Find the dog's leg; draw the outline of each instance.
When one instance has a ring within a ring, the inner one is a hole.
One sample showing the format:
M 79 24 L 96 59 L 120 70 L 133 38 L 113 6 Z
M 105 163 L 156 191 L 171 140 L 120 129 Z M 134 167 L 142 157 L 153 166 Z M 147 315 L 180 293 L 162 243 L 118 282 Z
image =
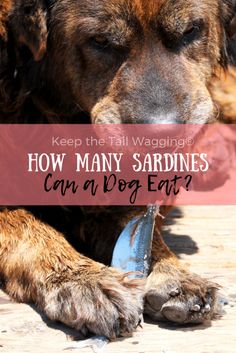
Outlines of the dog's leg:
M 183 265 L 181 265 L 177 258 L 170 250 L 164 242 L 160 232 L 162 220 L 158 217 L 156 224 L 152 252 L 152 263 L 151 272 L 148 279 L 146 291 L 145 304 L 145 313 L 157 320 L 161 320 L 165 319 L 179 323 L 199 323 L 212 318 L 217 310 L 216 298 L 217 286 L 216 284 L 209 282 L 197 275 L 189 272 Z M 161 211 L 166 212 L 167 208 Z
M 104 335 L 111 339 L 134 331 L 139 322 L 139 315 L 142 310 L 142 301 L 143 293 L 142 282 L 130 279 L 116 271 L 92 260 L 76 252 L 65 239 L 62 235 L 52 228 L 36 219 L 33 215 L 22 209 L 6 210 L 0 212 L 0 275 L 4 283 L 6 292 L 13 298 L 19 301 L 35 303 L 50 319 L 60 321 L 82 331 L 83 333 L 90 332 L 100 335 Z

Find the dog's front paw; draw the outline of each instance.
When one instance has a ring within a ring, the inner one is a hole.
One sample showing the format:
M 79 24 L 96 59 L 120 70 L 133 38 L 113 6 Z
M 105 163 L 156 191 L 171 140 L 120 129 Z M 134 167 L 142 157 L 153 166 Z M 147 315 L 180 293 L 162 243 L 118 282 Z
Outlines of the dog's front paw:
M 145 298 L 145 307 L 144 312 L 149 315 L 152 319 L 159 320 L 166 319 L 173 322 L 181 324 L 192 323 L 200 323 L 212 319 L 218 310 L 217 299 L 217 292 L 218 286 L 215 284 L 203 279 L 199 276 L 177 268 L 174 275 L 172 271 L 168 273 L 152 272 L 148 279 Z
M 53 273 L 48 279 L 46 284 L 44 296 L 44 311 L 49 318 L 64 323 L 81 331 L 83 334 L 92 333 L 105 336 L 110 339 L 114 339 L 119 336 L 125 336 L 131 334 L 138 326 L 143 307 L 144 282 L 137 280 L 132 280 L 115 270 L 103 266 L 99 271 L 79 273 L 68 270 L 66 273 L 60 274 Z

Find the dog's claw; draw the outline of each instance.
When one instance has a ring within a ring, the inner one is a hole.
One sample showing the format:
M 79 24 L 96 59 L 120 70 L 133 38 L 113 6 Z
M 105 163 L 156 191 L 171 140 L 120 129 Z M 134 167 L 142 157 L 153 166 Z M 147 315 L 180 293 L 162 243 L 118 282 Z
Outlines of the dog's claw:
M 211 307 L 210 304 L 206 304 L 204 308 L 204 312 L 207 313 L 209 313 L 211 311 Z
M 176 289 L 172 289 L 169 294 L 171 297 L 175 297 L 179 295 L 180 293 L 180 289 L 178 288 L 174 288 Z
M 191 311 L 198 312 L 202 309 L 201 308 L 200 305 L 197 304 L 193 306 L 191 310 Z

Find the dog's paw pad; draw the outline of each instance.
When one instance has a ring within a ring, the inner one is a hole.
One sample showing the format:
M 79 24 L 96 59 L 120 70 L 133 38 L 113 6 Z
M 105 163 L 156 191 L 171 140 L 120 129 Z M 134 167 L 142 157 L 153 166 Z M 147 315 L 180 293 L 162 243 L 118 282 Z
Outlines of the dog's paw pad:
M 211 318 L 207 316 L 211 314 L 212 309 L 209 304 L 203 305 L 196 304 L 189 308 L 188 302 L 172 301 L 170 300 L 162 306 L 161 310 L 161 314 L 168 320 L 174 322 L 182 324 L 189 323 L 201 323 L 206 320 Z
M 169 321 L 181 324 L 192 323 L 200 323 L 212 319 L 217 310 L 217 285 L 204 280 L 198 276 L 186 272 L 182 272 L 175 277 L 161 274 L 161 280 L 157 273 L 153 273 L 150 275 L 150 279 L 147 285 L 147 288 L 145 304 L 145 313 L 155 320 L 169 320 Z

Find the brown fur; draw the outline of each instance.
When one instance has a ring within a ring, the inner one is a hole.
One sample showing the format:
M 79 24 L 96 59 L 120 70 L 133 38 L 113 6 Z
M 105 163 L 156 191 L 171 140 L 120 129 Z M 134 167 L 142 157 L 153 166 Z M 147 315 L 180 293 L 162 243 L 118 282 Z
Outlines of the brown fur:
M 5 40 L 7 40 L 7 34 L 6 25 L 6 21 L 10 12 L 12 4 L 10 0 L 3 0 L 0 5 L 0 37 Z
M 226 72 L 220 74 L 220 79 L 216 78 L 212 80 L 210 88 L 214 101 L 219 108 L 220 117 L 226 122 L 232 123 L 236 123 L 236 69 L 231 65 Z
M 218 112 L 209 90 L 210 85 L 213 93 L 212 79 L 220 66 L 226 68 L 228 60 L 228 34 L 235 4 L 229 0 L 204 0 L 200 2 L 193 0 L 95 0 L 64 0 L 52 2 L 41 0 L 13 1 L 13 6 L 5 0 L 0 7 L 0 102 L 1 122 L 49 122 L 142 123 L 185 122 L 194 123 L 214 121 Z M 157 217 L 152 254 L 151 272 L 145 287 L 143 281 L 131 280 L 109 266 L 115 242 L 127 222 L 135 215 L 143 213 L 145 209 L 135 208 L 96 208 L 61 208 L 3 209 L 0 215 L 0 272 L 6 291 L 16 300 L 34 303 L 52 319 L 61 321 L 84 332 L 89 331 L 112 338 L 132 332 L 137 326 L 145 297 L 145 312 L 155 319 L 165 318 L 178 323 L 200 322 L 213 317 L 216 309 L 216 286 L 187 271 L 179 262 L 163 241 L 160 232 L 162 220 Z M 169 208 L 162 208 L 161 212 L 166 215 Z M 199 313 L 193 310 L 195 305 L 200 307 Z

